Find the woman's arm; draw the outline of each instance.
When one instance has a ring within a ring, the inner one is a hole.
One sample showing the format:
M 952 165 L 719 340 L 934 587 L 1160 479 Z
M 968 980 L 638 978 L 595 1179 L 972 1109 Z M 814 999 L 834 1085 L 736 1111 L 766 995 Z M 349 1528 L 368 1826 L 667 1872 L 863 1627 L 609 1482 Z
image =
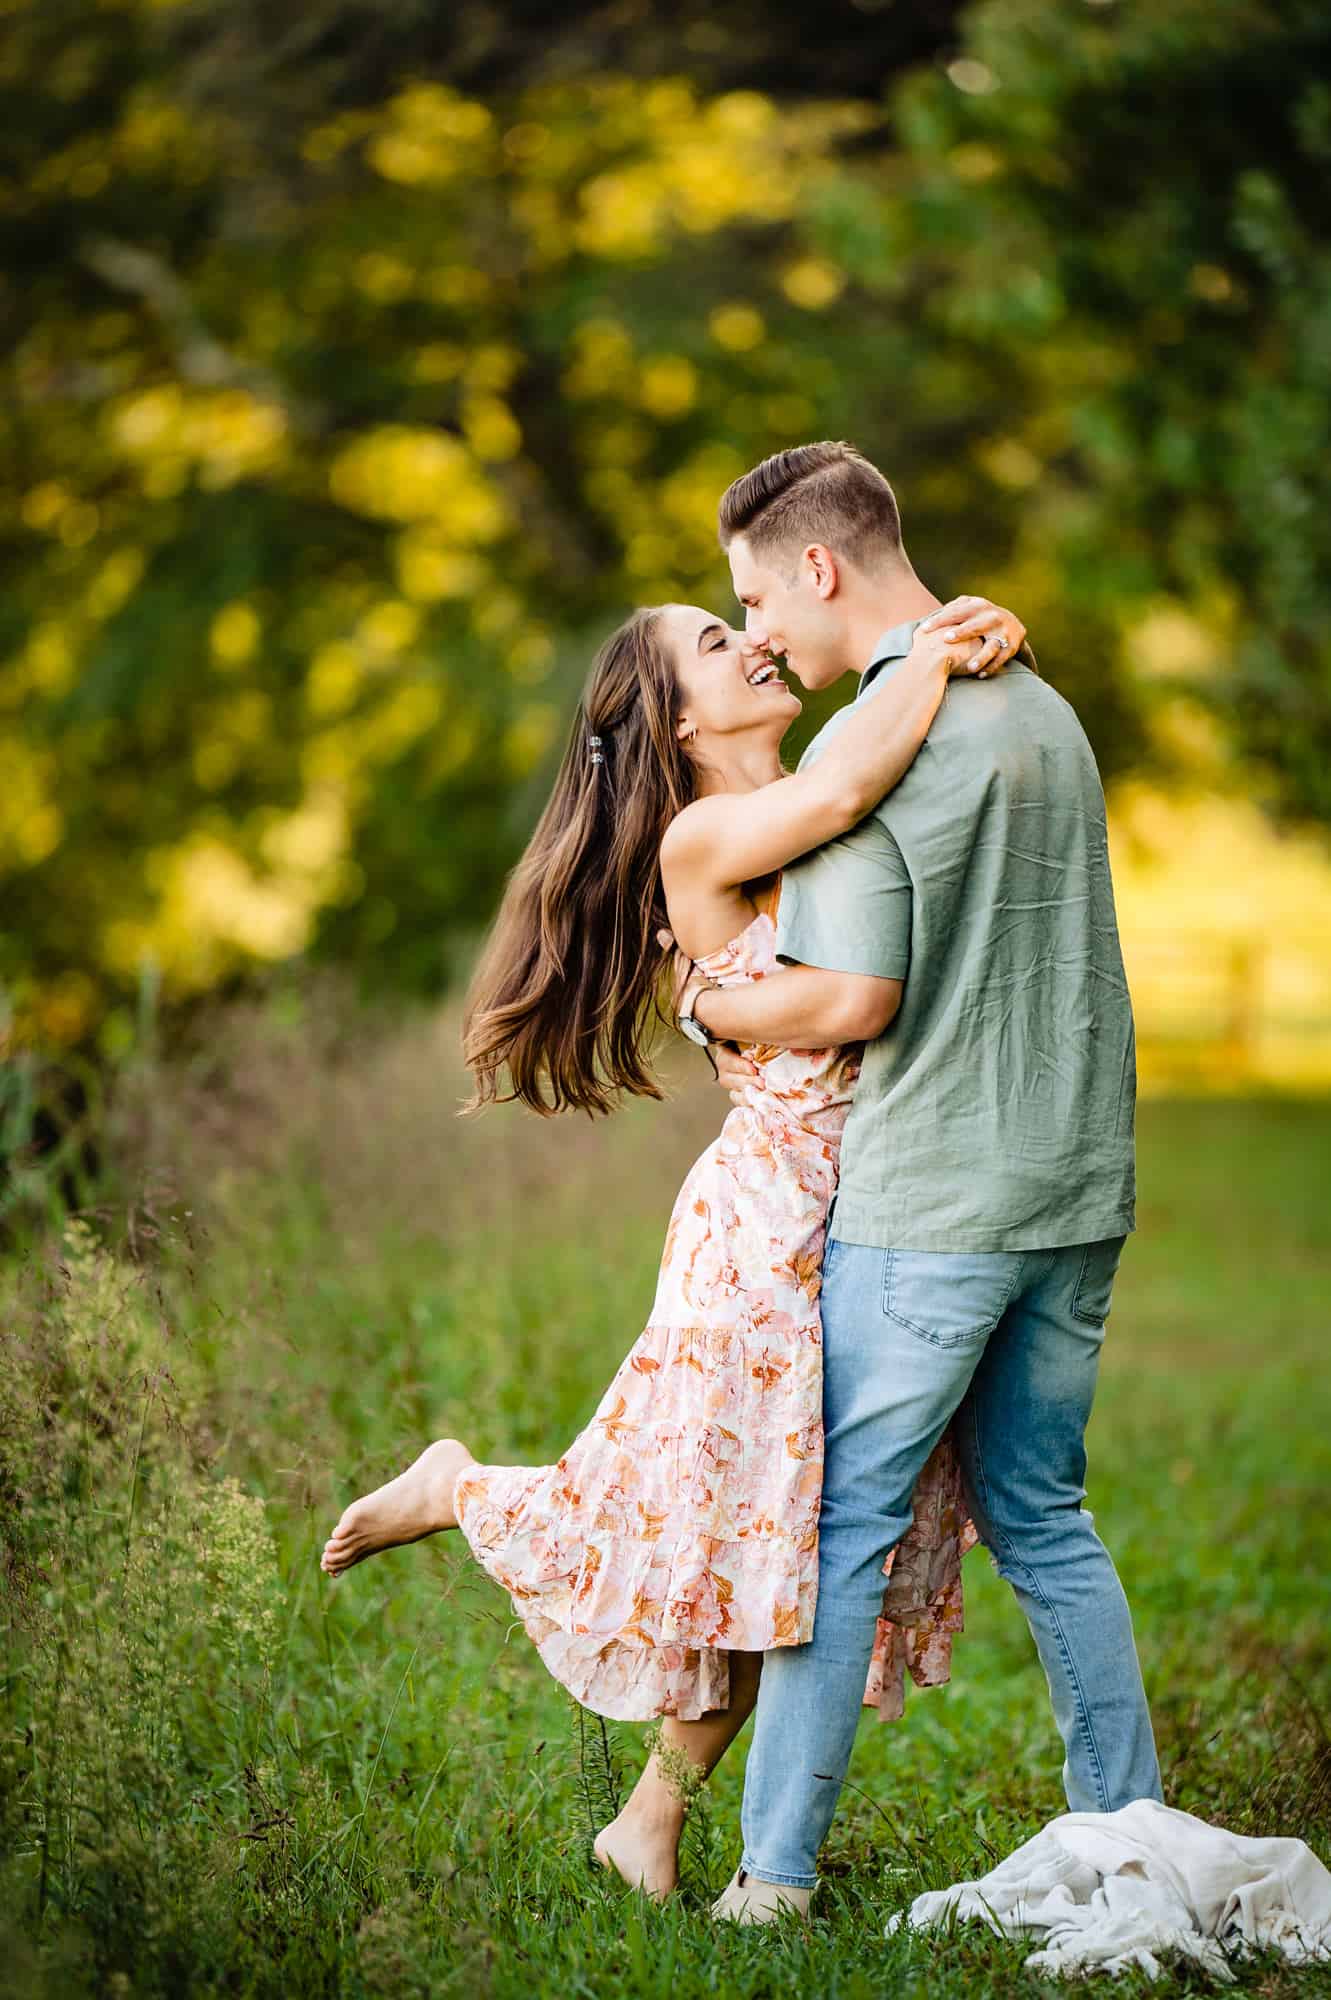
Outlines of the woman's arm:
M 717 987 L 697 992 L 693 1006 L 694 1017 L 724 1042 L 771 1043 L 783 1048 L 819 1048 L 874 1039 L 890 1025 L 900 1006 L 904 982 L 862 974 L 848 974 L 811 966 L 794 966 L 759 980 L 731 987 Z
M 696 801 L 674 819 L 663 840 L 660 859 L 667 877 L 686 876 L 722 891 L 769 876 L 797 857 L 848 831 L 901 780 L 920 750 L 953 673 L 971 672 L 973 643 L 946 639 L 942 634 L 917 632 L 910 654 L 884 690 L 864 706 L 853 727 L 844 729 L 810 768 L 746 794 L 715 794 Z

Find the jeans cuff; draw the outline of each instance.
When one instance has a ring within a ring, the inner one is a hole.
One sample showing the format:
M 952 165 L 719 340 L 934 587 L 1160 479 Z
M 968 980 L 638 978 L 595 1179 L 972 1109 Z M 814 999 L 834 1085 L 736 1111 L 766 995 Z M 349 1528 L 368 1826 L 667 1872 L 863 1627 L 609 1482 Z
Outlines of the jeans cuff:
M 740 1869 L 759 1880 L 778 1886 L 787 1886 L 812 1890 L 816 1885 L 818 1877 L 812 1873 L 789 1873 L 756 1866 L 745 1851 L 741 1858 Z

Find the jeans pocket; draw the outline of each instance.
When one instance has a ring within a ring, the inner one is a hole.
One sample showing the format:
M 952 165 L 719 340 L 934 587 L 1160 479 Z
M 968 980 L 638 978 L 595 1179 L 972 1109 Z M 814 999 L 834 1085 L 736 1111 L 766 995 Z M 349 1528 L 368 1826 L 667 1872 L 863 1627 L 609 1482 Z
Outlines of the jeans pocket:
M 1109 1314 L 1113 1285 L 1125 1240 L 1122 1236 L 1092 1242 L 1085 1247 L 1071 1306 L 1073 1316 L 1086 1324 L 1102 1327 Z
M 937 1347 L 950 1348 L 986 1338 L 996 1326 L 1014 1293 L 1023 1260 L 1022 1252 L 943 1253 L 890 1250 L 885 1255 L 882 1304 L 884 1313 L 907 1331 Z

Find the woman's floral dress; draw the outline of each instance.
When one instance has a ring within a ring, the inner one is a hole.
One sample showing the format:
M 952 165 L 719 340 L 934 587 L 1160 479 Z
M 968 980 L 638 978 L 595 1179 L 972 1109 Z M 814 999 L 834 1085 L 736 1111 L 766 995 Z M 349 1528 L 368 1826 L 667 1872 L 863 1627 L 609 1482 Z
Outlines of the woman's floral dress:
M 817 1528 L 822 1472 L 820 1277 L 826 1215 L 835 1188 L 839 1143 L 859 1063 L 843 1050 L 785 1051 L 759 1044 L 749 1050 L 762 1071 L 689 1173 L 670 1220 L 651 1320 L 609 1386 L 593 1419 L 552 1467 L 469 1465 L 456 1483 L 458 1522 L 477 1560 L 506 1591 L 547 1667 L 585 1706 L 610 1718 L 693 1718 L 729 1704 L 728 1654 L 805 1643 L 812 1635 L 817 1586 Z M 963 1626 L 960 1557 L 975 1541 L 950 1435 L 945 1435 L 919 1477 L 913 1527 L 884 1564 L 888 1581 L 864 1700 L 889 1718 L 902 1714 L 905 1670 L 922 1686 L 949 1679 L 952 1633 Z M 763 911 L 735 939 L 696 962 L 723 984 L 741 984 L 777 970 L 774 920 Z

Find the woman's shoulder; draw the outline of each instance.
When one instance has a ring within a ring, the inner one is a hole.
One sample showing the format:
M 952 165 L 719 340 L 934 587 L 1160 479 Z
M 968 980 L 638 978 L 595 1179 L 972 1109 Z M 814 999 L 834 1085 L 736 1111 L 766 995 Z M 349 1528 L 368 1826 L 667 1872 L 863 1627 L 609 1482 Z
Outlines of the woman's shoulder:
M 691 801 L 670 821 L 662 837 L 659 850 L 660 861 L 663 871 L 692 866 L 709 847 L 716 831 L 723 822 L 727 795 L 715 794 Z

